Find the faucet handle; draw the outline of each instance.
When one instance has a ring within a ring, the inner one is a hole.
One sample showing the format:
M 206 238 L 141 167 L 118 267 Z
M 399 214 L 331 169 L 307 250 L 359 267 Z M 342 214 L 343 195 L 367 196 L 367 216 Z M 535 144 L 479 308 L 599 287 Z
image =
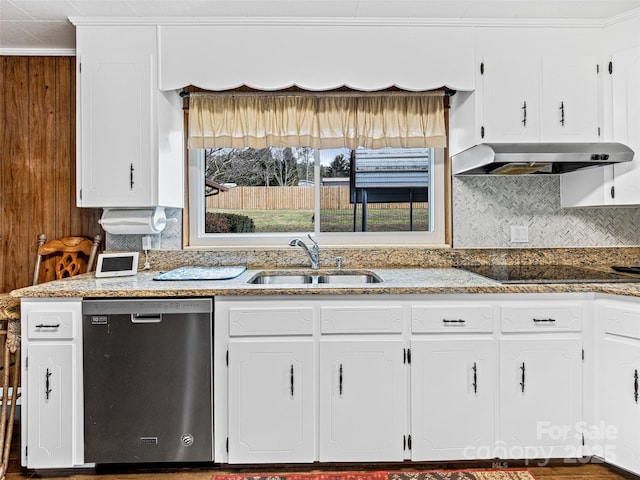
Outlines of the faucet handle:
M 310 239 L 313 244 L 313 248 L 318 249 L 319 247 L 318 243 L 312 238 L 311 234 L 307 234 L 308 238 Z

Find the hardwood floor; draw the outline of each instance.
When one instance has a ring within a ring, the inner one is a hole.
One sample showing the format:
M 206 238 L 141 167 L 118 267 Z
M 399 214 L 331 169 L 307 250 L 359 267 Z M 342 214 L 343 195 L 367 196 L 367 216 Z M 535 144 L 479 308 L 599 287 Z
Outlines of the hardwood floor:
M 212 475 L 224 473 L 246 473 L 247 475 L 265 473 L 279 473 L 288 471 L 304 472 L 303 467 L 295 467 L 285 468 L 281 466 L 270 468 L 266 466 L 257 466 L 249 468 L 223 468 L 218 465 L 195 466 L 167 468 L 137 468 L 101 467 L 97 469 L 41 470 L 36 471 L 23 469 L 20 465 L 19 425 L 17 424 L 12 444 L 6 480 L 44 479 L 53 480 L 211 480 Z M 531 464 L 527 466 L 524 462 L 508 462 L 508 468 L 529 470 L 537 480 L 640 480 L 640 476 L 635 476 L 617 469 L 599 463 L 585 464 L 566 464 L 561 461 L 554 461 L 553 465 L 541 467 Z M 402 470 L 413 471 L 449 468 L 458 469 L 489 468 L 489 463 L 465 464 L 448 465 L 428 464 L 385 464 L 376 469 L 370 465 L 344 467 L 340 466 L 323 468 L 322 471 L 369 470 L 375 469 L 397 471 Z M 320 471 L 312 468 L 306 471 Z
M 6 476 L 6 480 L 36 479 L 41 478 L 51 480 L 210 480 L 212 475 L 224 473 L 248 473 L 246 475 L 264 473 L 280 473 L 287 470 L 279 469 L 259 468 L 226 470 L 216 466 L 162 469 L 131 469 L 109 468 L 73 470 L 41 471 L 24 470 L 20 467 L 17 448 L 12 450 L 9 470 Z M 520 464 L 509 464 L 509 468 L 524 469 L 529 470 L 537 480 L 638 480 L 640 477 L 635 476 L 601 464 L 571 465 L 558 464 L 551 466 L 539 467 L 527 466 Z M 408 470 L 413 471 L 420 470 L 439 469 L 438 465 L 421 468 L 415 466 L 397 467 L 387 465 L 380 470 Z

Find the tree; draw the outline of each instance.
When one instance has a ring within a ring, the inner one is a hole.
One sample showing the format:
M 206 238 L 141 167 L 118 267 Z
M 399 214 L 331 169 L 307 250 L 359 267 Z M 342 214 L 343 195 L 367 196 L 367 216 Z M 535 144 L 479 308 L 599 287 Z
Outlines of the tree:
M 270 181 L 271 171 L 271 166 L 274 162 L 270 149 L 257 149 L 245 148 L 241 149 L 221 148 L 206 151 L 205 164 L 205 177 L 219 183 L 234 183 L 241 186 L 261 186 L 268 185 Z
M 300 177 L 298 158 L 303 154 L 308 155 L 308 148 L 298 148 L 287 147 L 283 148 L 266 148 L 262 149 L 244 148 L 239 149 L 227 148 L 210 149 L 205 152 L 205 174 L 206 178 L 222 184 L 227 183 L 234 183 L 240 186 L 292 186 L 297 185 Z
M 325 172 L 325 176 L 330 177 L 350 177 L 350 159 L 346 158 L 344 154 L 338 154 L 326 169 Z

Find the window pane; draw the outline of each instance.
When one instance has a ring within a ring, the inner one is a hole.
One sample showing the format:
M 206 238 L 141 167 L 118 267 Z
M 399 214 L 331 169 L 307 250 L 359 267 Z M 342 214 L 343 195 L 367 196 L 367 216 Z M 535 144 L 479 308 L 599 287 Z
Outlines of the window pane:
M 313 232 L 314 198 L 314 168 L 313 151 L 309 148 L 280 148 L 273 147 L 262 149 L 211 149 L 205 151 L 205 233 Z
M 345 150 L 326 150 L 321 152 L 320 219 L 320 232 L 383 232 L 430 231 L 429 206 L 429 191 L 432 166 L 432 149 L 393 149 L 389 148 L 376 150 L 358 149 L 353 151 Z
M 205 207 L 204 234 L 295 233 L 314 232 L 317 217 L 317 233 L 352 232 L 431 232 L 430 204 L 433 158 L 433 149 L 339 149 L 315 151 L 307 147 L 283 148 L 270 147 L 263 149 L 212 149 L 204 151 L 204 203 Z M 317 212 L 315 208 L 315 198 L 319 198 Z M 319 160 L 316 167 L 314 158 Z

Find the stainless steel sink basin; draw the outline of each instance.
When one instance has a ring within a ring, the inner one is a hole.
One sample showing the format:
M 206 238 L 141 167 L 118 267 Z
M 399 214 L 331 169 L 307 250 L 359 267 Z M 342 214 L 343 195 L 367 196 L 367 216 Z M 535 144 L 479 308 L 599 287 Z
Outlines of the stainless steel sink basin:
M 268 273 L 264 274 L 260 273 L 250 279 L 248 283 L 257 284 L 308 284 L 313 283 L 313 277 L 309 275 L 289 274 Z
M 337 271 L 323 271 L 319 272 L 309 271 L 298 273 L 287 271 L 266 271 L 260 272 L 250 279 L 247 283 L 256 284 L 279 284 L 283 285 L 320 284 L 349 285 L 358 285 L 383 282 L 374 272 L 358 271 Z
M 326 274 L 318 277 L 318 283 L 327 284 L 344 284 L 355 285 L 373 283 L 380 283 L 381 279 L 374 274 L 370 273 L 348 273 L 346 274 L 335 273 L 331 274 Z

